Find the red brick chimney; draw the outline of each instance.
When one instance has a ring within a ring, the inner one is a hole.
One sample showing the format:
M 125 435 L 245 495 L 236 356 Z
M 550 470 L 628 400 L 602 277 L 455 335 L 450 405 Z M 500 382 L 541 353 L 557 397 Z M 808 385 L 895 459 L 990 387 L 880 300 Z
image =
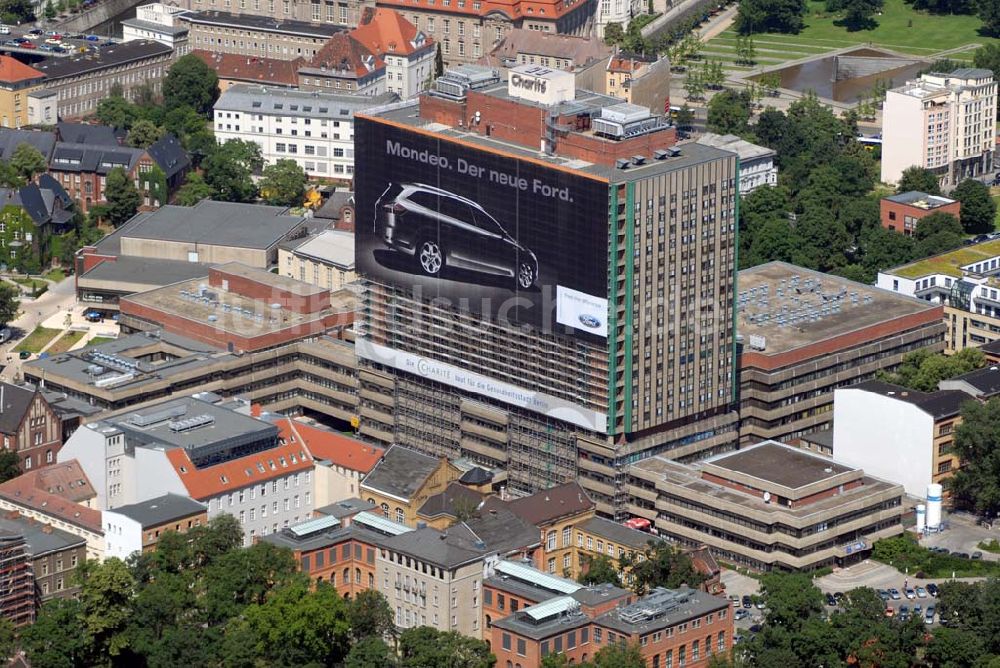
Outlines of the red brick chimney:
M 262 408 L 260 404 L 252 403 L 250 412 L 251 416 L 259 419 L 262 413 Z

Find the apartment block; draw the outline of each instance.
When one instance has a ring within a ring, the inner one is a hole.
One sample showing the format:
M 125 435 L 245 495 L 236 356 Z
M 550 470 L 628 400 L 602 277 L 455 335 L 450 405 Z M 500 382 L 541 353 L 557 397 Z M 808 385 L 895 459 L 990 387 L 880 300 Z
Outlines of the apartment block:
M 976 347 L 1000 339 L 1000 241 L 993 240 L 968 246 L 898 267 L 879 272 L 876 284 L 881 289 L 920 299 L 943 308 L 943 321 L 945 325 L 945 352 L 950 354 L 969 347 Z
M 752 443 L 765 439 L 790 441 L 815 430 L 828 428 L 832 419 L 834 389 L 874 378 L 878 372 L 895 370 L 907 353 L 924 348 L 936 353 L 944 349 L 941 307 L 907 296 L 890 294 L 876 288 L 781 262 L 773 262 L 740 271 L 738 300 L 740 345 L 740 442 Z
M 490 69 L 465 66 L 445 75 L 419 100 L 358 117 L 355 136 L 359 158 L 355 183 L 357 220 L 356 263 L 364 288 L 356 349 L 361 362 L 361 431 L 434 455 L 472 459 L 489 468 L 507 469 L 510 490 L 521 495 L 578 478 L 603 515 L 624 512 L 623 468 L 632 461 L 665 451 L 676 457 L 699 457 L 735 444 L 735 385 L 733 304 L 737 162 L 735 154 L 694 143 L 675 146 L 676 131 L 666 118 L 611 97 L 576 89 L 573 74 L 531 65 L 514 68 L 505 83 Z M 397 228 L 427 216 L 472 217 L 500 239 L 494 248 L 478 237 L 428 239 Z M 424 268 L 418 245 L 430 254 Z M 434 182 L 434 188 L 401 186 Z
M 961 423 L 960 411 L 965 403 L 975 400 L 973 396 L 959 390 L 942 390 L 926 393 L 879 381 L 869 381 L 837 390 L 835 394 L 833 436 L 834 457 L 837 462 L 864 468 L 869 474 L 901 484 L 908 495 L 920 498 L 925 496 L 928 484 L 942 482 L 962 465 L 953 448 L 955 427 Z
M 342 29 L 359 25 L 363 8 L 375 6 L 370 0 L 312 0 L 308 2 L 294 2 L 290 0 L 240 0 L 236 3 L 231 0 L 183 0 L 177 4 L 185 9 L 201 14 L 225 14 L 234 26 L 253 25 L 258 22 L 271 25 L 289 23 L 310 25 L 330 29 Z
M 913 236 L 919 220 L 933 213 L 945 213 L 953 215 L 957 220 L 960 215 L 961 203 L 956 200 L 914 191 L 883 197 L 880 201 L 880 221 L 883 228 L 891 231 L 900 232 L 907 236 Z
M 918 166 L 934 171 L 945 185 L 954 185 L 966 178 L 982 175 L 993 170 L 995 146 L 995 121 L 997 110 L 997 85 L 992 71 L 987 69 L 962 68 L 950 73 L 928 73 L 902 86 L 888 91 L 883 108 L 883 134 L 881 168 L 881 181 L 895 184 L 907 167 Z
M 355 167 L 354 114 L 393 100 L 395 96 L 369 96 L 292 90 L 281 88 L 242 84 L 232 86 L 221 95 L 214 107 L 215 136 L 220 143 L 233 139 L 254 141 L 260 145 L 265 163 L 272 164 L 281 159 L 294 160 L 312 178 L 351 180 Z
M 403 99 L 411 98 L 427 88 L 434 75 L 434 63 L 437 44 L 422 31 L 405 19 L 402 13 L 391 9 L 378 8 L 364 13 L 361 24 L 349 33 L 352 39 L 362 44 L 385 63 L 386 92 L 394 93 Z
M 316 55 L 327 41 L 333 36 L 344 31 L 344 26 L 291 19 L 287 16 L 275 16 L 268 17 L 227 11 L 207 10 L 178 13 L 179 24 L 187 28 L 189 45 L 193 49 L 225 54 L 235 54 L 250 58 L 265 58 L 282 60 L 309 59 Z
M 208 525 L 207 507 L 187 497 L 175 494 L 167 494 L 163 496 L 101 512 L 106 541 L 106 557 L 113 557 L 125 560 L 133 555 L 154 551 L 162 533 L 170 531 L 180 534 L 186 533 L 195 527 Z
M 770 440 L 732 454 L 724 454 L 689 466 L 657 456 L 637 463 L 629 470 L 630 512 L 653 522 L 660 535 L 684 546 L 707 546 L 716 558 L 761 571 L 776 569 L 799 570 L 852 564 L 867 558 L 876 539 L 902 534 L 903 486 L 869 476 L 862 469 L 840 464 L 826 457 Z

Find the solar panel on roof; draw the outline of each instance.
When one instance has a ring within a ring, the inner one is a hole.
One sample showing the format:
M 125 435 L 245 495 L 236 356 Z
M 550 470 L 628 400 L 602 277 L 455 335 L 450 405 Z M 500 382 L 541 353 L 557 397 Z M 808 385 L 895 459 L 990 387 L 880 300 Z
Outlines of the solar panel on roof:
M 413 531 L 413 529 L 366 511 L 363 511 L 354 516 L 354 522 L 389 535 L 398 535 Z
M 497 572 L 538 586 L 549 590 L 566 594 L 572 594 L 583 587 L 579 583 L 563 578 L 552 576 L 529 566 L 509 561 L 500 561 L 496 566 Z

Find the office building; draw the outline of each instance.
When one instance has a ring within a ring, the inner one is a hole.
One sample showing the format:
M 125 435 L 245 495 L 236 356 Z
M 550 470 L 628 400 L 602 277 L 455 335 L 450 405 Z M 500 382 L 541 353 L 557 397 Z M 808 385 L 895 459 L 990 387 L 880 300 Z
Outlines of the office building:
M 0 55 L 0 126 L 17 128 L 30 124 L 28 96 L 41 88 L 45 77 L 43 73 L 27 65 L 8 55 Z
M 86 545 L 86 557 L 90 559 L 103 559 L 105 548 L 104 536 L 100 512 L 97 508 L 97 496 L 96 491 L 78 462 L 69 460 L 29 472 L 0 484 L 0 509 L 13 512 L 44 525 L 48 525 L 83 539 Z
M 883 228 L 891 231 L 900 232 L 907 236 L 913 236 L 919 220 L 933 213 L 947 213 L 959 220 L 960 214 L 961 202 L 944 197 L 913 191 L 884 197 L 880 201 L 880 221 Z
M 1000 338 L 1000 285 L 997 278 L 1000 272 L 1000 239 L 968 246 L 878 273 L 876 285 L 884 290 L 918 298 L 943 307 L 943 321 L 945 325 L 945 352 L 950 354 L 969 347 L 976 347 Z
M 629 470 L 630 513 L 651 520 L 661 536 L 687 546 L 707 546 L 718 559 L 764 572 L 774 569 L 799 570 L 855 563 L 868 557 L 876 539 L 902 534 L 903 486 L 871 477 L 861 470 L 800 449 L 768 440 L 733 454 L 725 454 L 694 464 L 684 464 L 658 456 L 638 462 Z
M 751 443 L 766 439 L 790 441 L 809 432 L 828 427 L 832 419 L 834 389 L 874 378 L 879 371 L 893 371 L 908 352 L 924 348 L 937 353 L 944 348 L 940 307 L 834 276 L 779 262 L 772 262 L 739 272 L 739 333 L 743 340 L 740 356 L 740 442 Z
M 739 191 L 741 195 L 746 196 L 760 186 L 777 186 L 777 165 L 775 164 L 776 152 L 772 149 L 747 142 L 735 135 L 720 135 L 713 133 L 704 133 L 698 139 L 699 143 L 713 146 L 736 153 L 740 159 L 740 184 Z
M 689 458 L 733 447 L 735 440 L 732 292 L 734 286 L 736 155 L 694 143 L 674 147 L 675 130 L 664 117 L 606 96 L 575 89 L 573 74 L 534 66 L 515 67 L 505 84 L 490 69 L 466 66 L 443 76 L 420 101 L 396 105 L 357 119 L 355 138 L 359 159 L 355 182 L 357 220 L 356 261 L 364 288 L 356 348 L 361 366 L 361 430 L 387 434 L 398 444 L 438 456 L 472 459 L 486 467 L 507 470 L 510 491 L 522 494 L 578 478 L 603 515 L 620 513 L 624 507 L 623 466 L 659 452 Z M 418 234 L 423 216 L 477 220 L 496 240 Z
M 961 68 L 950 73 L 926 73 L 902 86 L 888 90 L 883 107 L 883 129 L 881 163 L 881 181 L 896 184 L 905 169 L 915 166 L 926 168 L 937 174 L 944 185 L 955 185 L 963 179 L 992 172 L 995 149 L 995 122 L 997 111 L 997 85 L 992 71 L 987 69 Z
M 150 407 L 83 425 L 65 444 L 61 456 L 77 459 L 96 488 L 99 509 L 112 510 L 173 493 L 206 505 L 209 520 L 221 514 L 233 515 L 243 527 L 245 543 L 311 517 L 313 502 L 312 459 L 301 442 L 294 439 L 292 432 L 247 414 L 251 407 L 244 402 L 220 400 L 216 395 L 206 394 L 177 398 Z
M 360 24 L 362 10 L 374 4 L 367 0 L 317 0 L 310 2 L 293 2 L 289 0 L 248 0 L 244 2 L 234 3 L 230 0 L 183 0 L 179 5 L 195 13 L 210 16 L 219 16 L 218 20 L 227 22 L 231 28 L 229 37 L 244 37 L 244 43 L 251 32 L 239 32 L 240 28 L 259 24 L 272 27 L 290 24 L 295 27 L 306 26 L 329 29 L 342 29 Z
M 150 4 L 136 6 L 136 14 L 134 18 L 128 18 L 121 21 L 123 37 L 123 42 L 139 40 L 153 40 L 173 49 L 176 57 L 181 57 L 191 51 L 188 26 L 182 24 L 179 16 L 187 12 L 183 8 L 162 3 L 150 3 Z
M 940 390 L 926 393 L 879 381 L 869 381 L 835 391 L 833 445 L 835 461 L 864 469 L 871 475 L 901 484 L 908 495 L 920 498 L 925 496 L 928 483 L 941 483 L 962 465 L 953 448 L 955 427 L 961 423 L 960 411 L 965 403 L 975 400 L 973 396 L 959 390 Z
M 134 100 L 140 87 L 151 90 L 156 95 L 160 94 L 162 81 L 175 57 L 173 50 L 168 46 L 153 40 L 136 40 L 112 46 L 104 47 L 95 54 L 48 58 L 38 63 L 33 67 L 45 75 L 44 89 L 58 94 L 58 118 L 81 118 L 95 113 L 99 102 L 109 96 L 112 87 L 121 87 L 123 96 L 130 101 Z
M 369 96 L 293 90 L 242 84 L 230 87 L 217 100 L 214 107 L 215 136 L 221 144 L 233 138 L 254 141 L 260 145 L 265 163 L 271 164 L 281 159 L 294 160 L 310 177 L 330 179 L 350 180 L 354 172 L 355 159 L 354 138 L 354 114 L 393 100 L 395 96 Z
M 106 542 L 106 557 L 113 557 L 125 560 L 134 554 L 154 551 L 162 533 L 169 531 L 183 534 L 197 526 L 207 526 L 207 507 L 185 496 L 169 493 L 163 496 L 101 512 Z
M 509 662 L 529 666 L 540 665 L 545 655 L 563 653 L 571 663 L 588 661 L 605 646 L 623 643 L 638 645 L 647 666 L 707 666 L 713 654 L 727 655 L 733 643 L 733 623 L 730 600 L 683 587 L 674 591 L 657 587 L 634 602 L 602 612 L 590 610 L 571 595 L 560 596 L 524 609 L 496 622 L 493 627 L 491 648 L 501 665 Z
M 354 250 L 354 236 L 352 232 L 337 230 L 324 230 L 314 236 L 283 243 L 279 247 L 278 267 L 280 275 L 334 291 L 339 290 L 356 280 Z

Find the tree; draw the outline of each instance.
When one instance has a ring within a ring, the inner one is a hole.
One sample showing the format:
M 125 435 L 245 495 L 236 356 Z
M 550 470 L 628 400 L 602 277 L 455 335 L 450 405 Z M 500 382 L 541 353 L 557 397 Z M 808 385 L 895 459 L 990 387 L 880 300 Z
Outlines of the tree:
M 942 627 L 935 631 L 925 653 L 925 660 L 934 668 L 962 668 L 975 665 L 977 660 L 985 654 L 984 644 L 981 638 L 974 633 L 960 629 L 954 629 Z
M 756 56 L 755 46 L 751 35 L 737 36 L 736 51 L 736 64 L 754 65 Z
M 761 587 L 767 606 L 765 618 L 767 625 L 794 631 L 801 628 L 805 620 L 823 611 L 823 596 L 819 589 L 814 586 L 810 575 L 802 573 L 783 574 L 775 573 L 767 573 L 761 577 Z
M 20 457 L 16 452 L 8 449 L 0 450 L 0 482 L 5 482 L 19 476 L 22 472 L 20 468 Z
M 620 587 L 622 583 L 616 567 L 613 561 L 605 555 L 599 555 L 595 557 L 591 556 L 585 556 L 586 571 L 579 576 L 578 580 L 581 584 L 590 585 L 609 583 L 614 585 Z
M 183 206 L 193 206 L 202 200 L 211 198 L 214 194 L 214 190 L 205 182 L 203 176 L 197 172 L 192 172 L 187 175 L 186 183 L 179 188 L 175 196 L 175 204 Z
M 747 91 L 736 91 L 727 89 L 715 95 L 708 103 L 708 109 L 707 126 L 709 131 L 724 134 L 742 134 L 747 132 L 747 127 L 752 111 L 752 100 Z
M 5 325 L 16 319 L 20 308 L 19 293 L 16 287 L 6 282 L 0 282 L 0 325 Z
M 694 112 L 686 102 L 681 108 L 677 114 L 676 120 L 676 124 L 679 129 L 688 130 L 693 126 L 695 116 Z
M 33 146 L 27 143 L 22 143 L 17 146 L 12 155 L 10 161 L 10 165 L 15 171 L 24 181 L 29 182 L 34 179 L 35 175 L 45 172 L 47 168 L 47 161 L 40 151 Z
M 126 628 L 131 616 L 135 582 L 125 563 L 115 557 L 102 562 L 86 561 L 78 566 L 76 576 L 80 584 L 79 600 L 81 605 L 79 617 L 89 639 L 91 656 L 89 665 L 111 665 L 113 661 L 127 646 Z
M 307 177 L 304 171 L 295 160 L 279 159 L 273 164 L 264 167 L 259 185 L 260 195 L 268 204 L 283 206 L 302 206 L 303 199 Z
M 496 660 L 485 642 L 461 635 L 454 631 L 442 632 L 427 626 L 409 628 L 400 635 L 400 644 L 401 668 L 492 668 Z
M 110 95 L 99 102 L 95 113 L 96 118 L 103 124 L 118 129 L 129 130 L 139 117 L 138 109 L 132 104 L 119 95 Z
M 873 19 L 876 14 L 882 10 L 884 0 L 827 0 L 826 5 L 827 11 L 842 11 L 844 15 L 843 23 L 849 31 L 854 31 L 873 28 L 877 25 Z
M 259 145 L 252 141 L 230 140 L 223 144 L 214 146 L 202 163 L 206 183 L 212 188 L 218 198 L 224 201 L 244 202 L 251 201 L 256 195 L 257 189 L 252 179 L 252 174 L 261 168 L 263 162 Z
M 989 188 L 981 182 L 974 179 L 965 179 L 951 192 L 951 197 L 961 202 L 960 220 L 963 230 L 969 234 L 979 234 L 994 231 L 997 206 L 995 201 L 991 198 Z
M 617 22 L 610 22 L 605 26 L 604 33 L 604 42 L 609 45 L 619 44 L 623 41 L 625 34 L 621 24 Z
M 940 254 L 960 247 L 964 236 L 962 227 L 957 218 L 951 214 L 940 212 L 936 212 L 919 220 L 916 226 L 915 235 L 918 252 L 923 257 Z
M 687 98 L 696 100 L 704 98 L 705 84 L 700 71 L 690 70 L 687 75 L 684 86 L 687 93 Z
M 70 598 L 57 598 L 45 602 L 40 608 L 35 622 L 21 632 L 21 645 L 31 665 L 52 668 L 74 668 L 87 665 L 86 661 L 90 640 L 81 622 L 82 616 L 82 605 L 79 600 Z
M 3 23 L 10 25 L 18 25 L 35 21 L 34 6 L 30 0 L 3 0 L 0 4 L 0 17 Z
M 163 137 L 163 129 L 157 126 L 152 122 L 146 119 L 142 119 L 135 122 L 128 132 L 127 139 L 128 146 L 139 148 L 146 148 L 158 141 Z
M 370 589 L 359 592 L 349 603 L 347 612 L 352 638 L 356 641 L 371 637 L 395 637 L 396 629 L 393 612 L 385 596 L 377 590 Z
M 1000 37 L 1000 0 L 979 0 L 977 4 L 979 17 L 983 22 L 983 30 L 989 35 L 995 37 Z
M 953 502 L 959 507 L 975 512 L 984 517 L 995 518 L 1000 514 L 1000 474 L 1000 448 L 995 447 L 1000 440 L 1000 398 L 992 398 L 987 403 L 970 402 L 962 408 L 962 421 L 956 429 L 952 450 L 961 457 L 962 465 L 951 478 L 946 479 L 945 483 L 951 492 Z
M 392 654 L 390 647 L 379 637 L 367 637 L 353 644 L 345 659 L 344 668 L 390 668 L 396 665 L 395 658 Z
M 897 193 L 903 193 L 915 191 L 933 195 L 941 195 L 940 184 L 937 176 L 932 172 L 925 168 L 917 166 L 911 166 L 903 171 L 897 187 Z
M 590 665 L 594 668 L 645 668 L 647 664 L 638 643 L 614 643 L 606 645 L 596 652 Z
M 632 588 L 640 597 L 658 586 L 675 589 L 684 584 L 694 588 L 705 579 L 695 568 L 689 556 L 675 549 L 669 544 L 663 541 L 650 544 L 640 555 L 635 553 L 628 553 L 621 558 L 621 569 L 631 575 Z
M 196 55 L 188 54 L 178 59 L 171 67 L 162 85 L 164 104 L 167 110 L 183 107 L 190 107 L 200 114 L 208 116 L 219 94 L 217 73 Z
M 105 197 L 108 207 L 108 218 L 110 223 L 117 228 L 135 215 L 141 202 L 141 197 L 132 180 L 122 167 L 115 167 L 109 173 L 106 180 Z
M 242 612 L 242 619 L 227 631 L 227 654 L 238 653 L 250 646 L 253 656 L 266 665 L 287 666 L 335 666 L 344 660 L 349 649 L 349 628 L 346 602 L 328 582 L 319 582 L 313 591 L 304 578 L 294 584 L 275 591 L 263 603 L 250 605 Z
M 740 0 L 736 22 L 737 30 L 742 34 L 747 34 L 771 32 L 786 33 L 798 33 L 804 26 L 804 18 L 806 10 L 806 4 L 804 0 Z
M 937 390 L 939 382 L 983 367 L 986 363 L 985 355 L 978 348 L 966 348 L 953 355 L 947 356 L 940 353 L 932 353 L 925 349 L 916 350 L 904 356 L 901 363 L 894 373 L 880 373 L 880 379 L 912 389 L 927 392 Z
M 51 20 L 55 18 L 57 14 L 56 10 L 51 0 L 47 0 L 44 9 L 44 15 L 47 20 Z
M 434 68 L 434 75 L 436 79 L 444 74 L 444 65 L 440 42 L 438 43 L 435 55 Z

